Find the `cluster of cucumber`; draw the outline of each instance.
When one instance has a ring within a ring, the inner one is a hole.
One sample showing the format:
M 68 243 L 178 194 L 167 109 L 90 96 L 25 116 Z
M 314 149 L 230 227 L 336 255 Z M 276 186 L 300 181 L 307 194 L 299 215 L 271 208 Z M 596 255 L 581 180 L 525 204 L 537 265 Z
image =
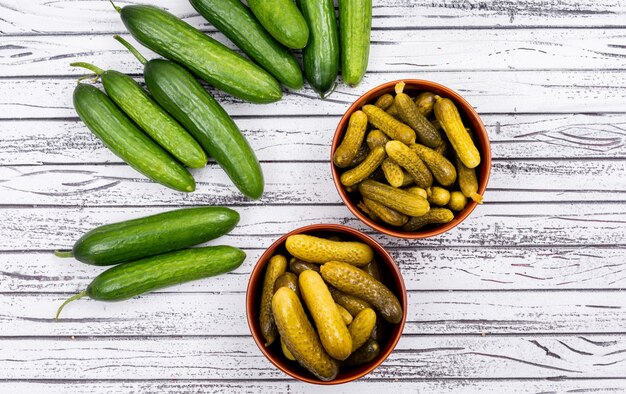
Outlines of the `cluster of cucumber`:
M 75 243 L 71 252 L 55 252 L 58 257 L 73 257 L 86 264 L 101 266 L 116 265 L 95 277 L 85 290 L 66 300 L 57 311 L 57 318 L 67 303 L 86 296 L 99 301 L 120 301 L 164 287 L 230 272 L 240 266 L 247 255 L 241 250 L 231 246 L 213 246 L 187 249 L 193 246 L 203 243 L 229 233 L 238 224 L 240 216 L 236 211 L 223 207 L 199 207 L 176 210 L 137 219 L 102 226 L 94 229 L 84 235 Z
M 319 379 L 325 381 L 334 380 L 340 368 L 355 367 L 372 361 L 380 352 L 380 342 L 385 341 L 386 324 L 399 324 L 403 316 L 402 307 L 397 297 L 383 283 L 383 276 L 371 247 L 365 243 L 352 241 L 343 241 L 335 236 L 327 238 L 297 233 L 286 238 L 285 248 L 291 256 L 279 254 L 272 256 L 265 271 L 259 310 L 259 324 L 266 347 L 278 342 L 285 357 L 292 361 L 296 361 Z M 311 316 L 314 324 L 310 322 L 307 313 Z
M 195 9 L 239 47 L 251 60 L 242 56 L 163 9 L 148 5 L 114 6 L 131 35 L 143 45 L 169 60 L 155 59 L 148 61 L 126 41 L 116 36 L 144 65 L 144 76 L 149 95 L 131 77 L 113 70 L 105 70 L 81 61 L 72 65 L 89 69 L 101 78 L 106 94 L 91 85 L 79 84 L 74 91 L 74 106 L 79 116 L 93 133 L 114 153 L 142 174 L 155 181 L 178 191 L 191 192 L 195 190 L 195 180 L 187 168 L 200 168 L 206 165 L 208 156 L 213 157 L 243 194 L 252 199 L 260 199 L 264 188 L 263 174 L 255 154 L 237 126 L 220 105 L 194 77 L 199 77 L 212 86 L 241 99 L 256 103 L 270 103 L 282 99 L 281 84 L 291 89 L 301 89 L 304 81 L 300 65 L 289 49 L 303 49 L 304 74 L 311 85 L 323 97 L 333 89 L 339 68 L 340 48 L 344 81 L 352 87 L 360 82 L 367 67 L 371 21 L 371 0 L 340 0 L 341 46 L 338 37 L 333 0 L 300 0 L 298 8 L 292 0 L 249 0 L 250 9 L 239 0 L 189 0 Z

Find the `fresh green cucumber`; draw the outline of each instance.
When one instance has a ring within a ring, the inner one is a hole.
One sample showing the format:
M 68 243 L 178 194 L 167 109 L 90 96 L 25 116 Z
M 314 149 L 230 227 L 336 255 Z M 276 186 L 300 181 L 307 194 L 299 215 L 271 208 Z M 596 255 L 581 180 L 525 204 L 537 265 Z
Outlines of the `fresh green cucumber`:
M 73 257 L 82 262 L 93 265 L 112 265 L 181 249 L 203 243 L 221 236 L 232 230 L 239 221 L 240 217 L 236 211 L 223 207 L 199 207 L 181 209 L 131 220 L 101 226 L 90 231 L 82 236 L 74 245 L 71 252 L 57 252 L 57 257 Z
M 309 29 L 303 16 L 295 4 L 293 0 L 248 0 L 247 2 L 251 9 L 262 25 L 277 41 L 289 48 L 294 49 L 301 49 L 306 46 L 309 38 Z
M 151 257 L 115 266 L 103 272 L 94 278 L 85 290 L 71 297 L 62 304 L 56 315 L 57 320 L 63 308 L 70 302 L 86 296 L 98 301 L 122 301 L 160 288 L 230 272 L 239 267 L 245 259 L 246 255 L 242 250 L 229 246 L 214 246 L 210 247 L 189 249 Z
M 271 37 L 246 6 L 239 0 L 189 0 L 195 9 L 253 60 L 275 77 L 281 83 L 291 89 L 300 89 L 303 85 L 303 76 L 299 65 L 295 57 L 284 47 Z
M 191 192 L 195 190 L 195 182 L 189 171 L 139 129 L 132 122 L 111 100 L 107 95 L 94 86 L 79 83 L 73 92 L 73 101 L 75 109 L 81 119 L 94 134 L 115 154 L 136 170 L 151 179 L 166 186 L 180 191 Z
M 220 105 L 186 69 L 176 63 L 161 59 L 154 59 L 148 62 L 127 42 L 122 39 L 118 38 L 144 65 L 144 76 L 147 87 L 154 99 L 192 134 L 210 156 L 222 167 L 238 189 L 249 198 L 256 199 L 260 198 L 263 192 L 264 182 L 261 167 L 253 151 L 237 126 Z
M 369 55 L 372 14 L 372 0 L 339 0 L 339 23 L 341 58 L 342 74 L 344 82 L 352 87 L 357 86 L 361 81 L 367 69 Z
M 191 135 L 149 96 L 145 91 L 132 77 L 114 70 L 103 70 L 93 65 L 81 62 L 70 64 L 73 66 L 85 68 L 93 72 L 101 78 L 104 89 L 108 95 L 118 106 L 129 117 L 144 131 L 166 150 L 185 165 L 192 168 L 203 168 L 207 162 L 207 156 L 200 146 Z
M 304 74 L 311 86 L 324 98 L 334 87 L 339 70 L 340 61 L 336 19 L 333 0 L 299 0 L 299 5 L 303 15 L 308 24 L 310 31 L 309 41 L 303 52 Z
M 121 8 L 117 7 L 121 15 L 121 19 L 134 38 L 148 48 L 165 57 L 182 64 L 196 75 L 215 87 L 236 97 L 255 103 L 266 103 L 278 101 L 282 96 L 281 88 L 278 82 L 268 73 L 260 67 L 166 11 L 155 6 L 143 5 L 132 5 Z

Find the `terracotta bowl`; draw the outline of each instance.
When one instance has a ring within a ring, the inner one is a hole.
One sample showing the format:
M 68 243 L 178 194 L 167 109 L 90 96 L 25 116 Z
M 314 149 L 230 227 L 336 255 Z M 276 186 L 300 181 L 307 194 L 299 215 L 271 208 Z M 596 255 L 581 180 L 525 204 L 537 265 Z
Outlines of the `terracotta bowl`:
M 350 106 L 341 119 L 338 125 L 333 139 L 330 158 L 332 175 L 336 188 L 345 204 L 352 213 L 363 222 L 375 230 L 391 236 L 400 238 L 417 239 L 430 237 L 441 234 L 452 229 L 468 217 L 478 204 L 470 200 L 463 211 L 455 213 L 455 217 L 451 222 L 436 226 L 427 226 L 422 231 L 408 232 L 398 228 L 382 225 L 374 221 L 356 206 L 361 196 L 357 193 L 349 194 L 340 182 L 340 169 L 333 162 L 333 156 L 335 151 L 341 143 L 351 115 L 365 104 L 372 104 L 381 96 L 387 93 L 394 93 L 395 84 L 402 81 L 406 84 L 404 91 L 410 95 L 419 91 L 430 91 L 443 97 L 451 99 L 456 105 L 466 126 L 471 128 L 475 135 L 478 149 L 481 155 L 481 163 L 476 169 L 479 186 L 478 191 L 481 195 L 485 192 L 489 178 L 491 166 L 491 153 L 489 139 L 485 128 L 479 116 L 471 105 L 461 96 L 449 88 L 431 81 L 421 80 L 404 79 L 385 83 L 369 91 L 363 95 Z
M 391 256 L 380 244 L 370 237 L 359 231 L 346 226 L 333 224 L 320 224 L 302 227 L 285 234 L 272 244 L 263 254 L 252 271 L 247 288 L 246 300 L 247 320 L 252 335 L 261 352 L 280 370 L 294 378 L 308 383 L 328 385 L 333 385 L 349 382 L 365 376 L 381 364 L 390 355 L 400 338 L 404 327 L 407 315 L 407 298 L 405 285 L 399 269 Z M 272 256 L 278 253 L 286 254 L 285 243 L 287 237 L 296 234 L 306 234 L 321 236 L 340 235 L 343 239 L 364 242 L 373 248 L 381 270 L 383 283 L 398 297 L 403 309 L 403 318 L 399 324 L 385 326 L 387 340 L 379 343 L 380 347 L 380 355 L 369 363 L 350 369 L 341 368 L 336 379 L 326 382 L 320 380 L 302 367 L 295 361 L 288 360 L 282 353 L 279 341 L 275 341 L 270 347 L 265 347 L 259 324 L 259 312 L 261 293 L 267 264 Z

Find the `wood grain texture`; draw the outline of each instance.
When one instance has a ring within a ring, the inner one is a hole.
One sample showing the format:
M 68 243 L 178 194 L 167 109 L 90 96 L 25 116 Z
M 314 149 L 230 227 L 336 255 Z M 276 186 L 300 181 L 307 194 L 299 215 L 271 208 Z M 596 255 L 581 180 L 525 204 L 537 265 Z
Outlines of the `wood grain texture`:
M 149 180 L 127 165 L 85 165 L 0 167 L 0 206 L 19 204 L 27 205 L 100 206 L 168 206 L 205 204 L 212 205 L 241 203 L 263 205 L 306 204 L 342 204 L 332 179 L 329 162 L 266 162 L 261 164 L 265 174 L 265 191 L 263 197 L 255 202 L 248 201 L 232 184 L 227 176 L 217 164 L 213 163 L 205 168 L 192 171 L 197 183 L 196 192 L 188 194 L 171 190 Z M 499 202 L 614 201 L 624 201 L 626 197 L 626 187 L 621 176 L 626 170 L 626 160 L 584 161 L 514 160 L 493 162 L 489 185 L 490 189 L 485 196 L 485 202 Z
M 233 291 L 222 291 L 211 293 L 150 293 L 124 302 L 106 303 L 87 299 L 76 301 L 66 307 L 58 321 L 54 319 L 55 312 L 62 302 L 72 294 L 0 294 L 0 330 L 3 336 L 129 336 L 208 335 L 217 336 L 249 334 L 245 311 L 245 292 Z M 556 292 L 542 291 L 524 292 L 503 290 L 496 293 L 479 291 L 467 292 L 408 292 L 407 322 L 403 334 L 478 334 L 583 333 L 619 333 L 623 335 L 626 322 L 626 298 L 615 291 L 578 292 L 573 290 Z
M 552 204 L 486 204 L 477 208 L 471 216 L 451 231 L 436 237 L 417 241 L 396 239 L 375 233 L 350 214 L 344 205 L 315 206 L 303 205 L 266 206 L 262 207 L 250 206 L 234 207 L 241 215 L 241 222 L 231 233 L 219 239 L 220 243 L 246 248 L 266 248 L 284 233 L 305 225 L 320 223 L 340 223 L 362 230 L 380 241 L 385 246 L 391 247 L 402 246 L 430 246 L 445 247 L 464 246 L 481 247 L 494 246 L 498 247 L 571 246 L 623 246 L 626 238 L 626 208 L 623 203 L 589 204 L 556 203 Z M 0 250 L 26 251 L 31 250 L 53 250 L 59 248 L 70 248 L 74 241 L 87 231 L 100 225 L 153 214 L 164 211 L 159 207 L 124 207 L 118 208 L 92 207 L 37 208 L 3 208 L 3 219 L 0 223 L 0 232 L 4 235 L 0 242 Z
M 493 157 L 497 159 L 596 158 L 626 158 L 626 114 L 526 115 L 500 114 L 481 116 L 489 135 Z M 89 163 L 93 164 L 112 163 L 121 163 L 78 119 L 34 120 L 0 121 L 1 136 L 0 141 L 0 165 L 74 164 Z M 328 160 L 330 153 L 328 142 L 334 133 L 339 120 L 339 116 L 327 116 L 310 118 L 305 116 L 253 118 L 235 116 L 235 120 L 250 143 L 261 161 L 311 161 Z
M 243 102 L 224 93 L 209 89 L 228 113 L 244 116 L 302 115 L 302 108 L 307 107 L 307 115 L 342 115 L 351 104 L 363 93 L 383 83 L 395 80 L 417 77 L 438 82 L 455 90 L 462 95 L 481 113 L 585 113 L 610 112 L 625 113 L 624 102 L 626 98 L 626 70 L 607 70 L 601 73 L 594 71 L 565 71 L 553 74 L 533 71 L 470 71 L 461 73 L 451 71 L 412 73 L 368 73 L 356 89 L 339 84 L 333 95 L 323 101 L 308 85 L 296 93 L 286 93 L 280 103 L 261 105 Z M 68 77 L 58 79 L 20 78 L 0 79 L 0 90 L 6 94 L 0 100 L 0 119 L 19 119 L 64 118 L 76 116 L 71 102 L 72 92 L 76 85 L 76 77 Z
M 11 379 L 28 379 L 29 375 L 22 365 L 27 364 L 40 370 L 40 379 L 56 379 L 67 376 L 76 381 L 98 379 L 127 374 L 135 379 L 182 379 L 257 380 L 284 379 L 284 375 L 273 366 L 259 351 L 251 336 L 222 338 L 211 337 L 171 338 L 129 338 L 77 339 L 61 338 L 52 340 L 4 339 L 0 343 L 13 350 L 4 353 L 0 362 L 4 377 Z M 575 336 L 522 336 L 515 337 L 432 337 L 406 336 L 401 339 L 392 355 L 367 378 L 378 380 L 384 379 L 411 380 L 416 378 L 457 379 L 483 379 L 487 370 L 491 378 L 501 379 L 524 378 L 527 372 L 538 378 L 574 377 L 607 378 L 623 378 L 626 344 L 621 336 L 594 336 L 586 338 L 609 346 L 597 345 Z M 39 349 L 42 344 L 51 350 L 51 357 L 42 357 Z
M 569 69 L 611 69 L 622 68 L 626 53 L 626 49 L 621 45 L 626 37 L 626 29 L 543 29 L 515 30 L 499 29 L 477 30 L 421 29 L 417 30 L 374 30 L 372 34 L 368 72 L 392 72 L 419 73 L 424 71 L 485 70 L 561 70 L 566 63 Z M 89 36 L 48 36 L 6 37 L 0 47 L 0 77 L 11 76 L 55 76 L 82 75 L 88 72 L 83 69 L 68 66 L 71 61 L 82 60 L 91 62 L 105 69 L 113 69 L 133 74 L 141 74 L 144 68 L 116 41 L 109 35 Z M 208 35 L 234 50 L 238 49 L 219 32 L 212 32 Z M 123 35 L 149 58 L 157 55 L 141 46 L 128 35 Z
M 482 27 L 505 26 L 515 27 L 554 26 L 624 26 L 626 7 L 621 0 L 605 0 L 600 2 L 592 0 L 565 0 L 561 1 L 527 0 L 390 0 L 375 3 L 373 10 L 373 29 L 388 29 L 408 27 L 437 26 L 454 27 Z M 31 0 L 27 2 L 16 0 L 3 0 L 0 4 L 5 9 L 0 24 L 0 32 L 14 34 L 77 33 L 110 33 L 123 31 L 123 25 L 109 3 L 103 2 L 61 0 L 51 3 L 44 0 Z M 195 13 L 192 7 L 186 2 L 172 2 L 165 0 L 153 0 L 151 4 L 163 7 L 197 27 L 207 27 L 207 23 Z M 134 1 L 124 1 L 119 5 L 142 3 Z M 64 23 L 57 23 L 60 18 Z
M 551 247 L 506 247 L 461 247 L 394 247 L 389 250 L 400 266 L 407 289 L 412 291 L 443 290 L 481 290 L 496 291 L 504 289 L 539 290 L 579 289 L 583 290 L 604 289 L 621 289 L 626 287 L 626 264 L 623 260 L 626 247 Z M 69 293 L 87 285 L 103 268 L 83 264 L 73 259 L 61 260 L 49 252 L 18 252 L 0 254 L 0 293 Z M 247 263 L 235 272 L 204 281 L 196 281 L 165 290 L 167 292 L 196 292 L 245 291 L 250 272 L 264 250 L 259 248 L 246 250 Z

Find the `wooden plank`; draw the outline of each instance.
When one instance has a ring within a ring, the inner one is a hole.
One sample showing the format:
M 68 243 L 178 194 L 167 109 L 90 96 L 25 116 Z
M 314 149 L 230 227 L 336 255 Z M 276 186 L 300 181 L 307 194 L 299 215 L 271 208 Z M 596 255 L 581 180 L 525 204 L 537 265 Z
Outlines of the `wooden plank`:
M 264 380 L 288 378 L 264 357 L 249 336 L 243 337 L 159 338 L 133 339 L 106 338 L 98 340 L 87 339 L 19 340 L 4 339 L 0 342 L 5 350 L 0 365 L 5 379 L 61 379 L 69 377 L 76 381 L 111 378 L 156 379 Z M 625 337 L 621 336 L 592 336 L 584 339 L 574 336 L 522 336 L 516 337 L 426 337 L 404 336 L 388 359 L 364 380 L 375 379 L 409 380 L 422 377 L 441 379 L 454 378 L 476 379 L 485 378 L 496 379 L 573 377 L 578 378 L 623 378 Z M 48 349 L 49 354 L 42 358 L 41 347 Z
M 151 293 L 124 302 L 108 303 L 89 300 L 80 300 L 68 305 L 57 322 L 54 318 L 56 310 L 70 294 L 0 294 L 0 331 L 3 336 L 28 336 L 34 333 L 38 336 L 127 336 L 248 335 L 245 308 L 245 292 L 225 292 L 210 293 Z M 598 333 L 623 333 L 626 322 L 626 298 L 619 296 L 619 292 L 602 290 L 583 292 L 573 290 L 555 291 L 502 291 L 494 292 L 472 291 L 408 292 L 408 317 L 404 332 L 408 334 L 506 334 L 559 333 L 575 334 L 583 332 Z
M 168 189 L 147 179 L 127 165 L 95 165 L 40 166 L 0 167 L 0 205 L 13 205 L 17 202 L 27 205 L 102 206 L 146 206 L 250 203 L 232 184 L 227 176 L 217 164 L 213 163 L 203 169 L 193 171 L 198 186 L 194 193 L 187 194 Z M 584 161 L 564 161 L 536 160 L 528 161 L 515 160 L 493 162 L 488 192 L 484 195 L 487 202 L 605 201 L 626 201 L 626 191 L 623 175 L 626 171 L 626 160 Z M 266 162 L 262 164 L 265 176 L 265 194 L 256 204 L 270 205 L 283 204 L 342 204 L 332 180 L 329 162 Z
M 624 102 L 626 98 L 626 70 L 606 70 L 600 73 L 593 70 L 587 71 L 540 72 L 532 71 L 470 71 L 462 73 L 449 71 L 429 71 L 412 75 L 405 73 L 368 73 L 358 88 L 349 88 L 341 83 L 330 97 L 323 100 L 308 86 L 296 93 L 286 93 L 280 103 L 265 105 L 246 103 L 220 92 L 211 90 L 227 112 L 241 116 L 252 116 L 301 115 L 303 106 L 307 108 L 307 115 L 340 115 L 363 93 L 385 82 L 410 77 L 436 81 L 458 91 L 481 113 L 569 113 L 624 112 Z M 74 77 L 60 79 L 20 78 L 0 79 L 0 91 L 4 92 L 5 98 L 0 101 L 0 119 L 15 119 L 64 118 L 76 116 L 71 102 L 72 92 L 77 83 Z
M 625 248 L 571 247 L 496 248 L 454 247 L 444 248 L 422 247 L 396 247 L 389 250 L 401 268 L 407 289 L 414 291 L 437 290 L 468 290 L 537 289 L 620 289 L 626 287 L 626 264 L 623 260 Z M 0 293 L 69 293 L 87 285 L 103 268 L 83 264 L 72 259 L 61 260 L 49 252 L 0 253 Z M 219 276 L 207 281 L 197 281 L 163 290 L 167 292 L 198 292 L 245 291 L 251 269 L 263 253 L 264 249 L 246 249 L 247 262 L 235 272 Z
M 372 26 L 376 29 L 391 29 L 399 27 L 439 27 L 456 28 L 460 27 L 527 26 L 600 26 L 611 25 L 624 26 L 626 7 L 620 0 L 607 0 L 600 2 L 592 0 L 570 0 L 554 2 L 548 2 L 541 0 L 447 0 L 395 0 L 375 3 L 373 11 L 374 18 Z M 117 15 L 106 2 L 78 2 L 63 0 L 50 3 L 43 0 L 32 0 L 27 2 L 16 0 L 4 0 L 0 32 L 15 34 L 79 33 L 110 33 L 123 31 L 123 26 Z M 150 3 L 164 7 L 196 27 L 206 27 L 207 23 L 198 15 L 187 2 L 169 2 L 165 0 L 155 0 Z M 119 1 L 120 5 L 127 4 Z
M 622 68 L 626 50 L 621 44 L 626 36 L 626 29 L 533 29 L 511 30 L 499 29 L 477 30 L 421 29 L 417 30 L 373 30 L 371 40 L 369 72 L 411 72 L 455 70 L 516 70 L 605 69 Z M 108 35 L 84 36 L 47 36 L 7 37 L 0 48 L 0 58 L 4 58 L 0 77 L 33 76 L 84 75 L 86 70 L 69 66 L 69 61 L 79 59 L 90 62 L 103 68 L 114 69 L 128 73 L 141 74 L 144 68 L 117 42 Z M 209 35 L 233 49 L 237 48 L 220 33 L 213 32 Z M 156 56 L 153 52 L 142 48 L 142 52 L 148 57 Z M 128 40 L 137 43 L 126 34 Z
M 268 394 L 299 393 L 319 394 L 329 392 L 327 387 L 308 384 L 293 380 L 281 381 L 215 381 L 168 379 L 163 380 L 153 379 L 144 381 L 82 381 L 0 382 L 0 392 L 44 392 L 50 394 L 65 394 L 69 392 L 79 394 L 105 393 L 116 394 L 121 392 L 166 393 L 170 394 L 208 392 L 216 394 L 244 393 L 255 394 L 261 392 Z M 626 382 L 621 379 L 573 379 L 561 378 L 557 379 L 485 380 L 457 379 L 432 379 L 417 377 L 408 381 L 393 380 L 393 393 L 435 392 L 445 394 L 500 394 L 508 392 L 535 394 L 552 392 L 584 390 L 596 393 L 614 393 L 626 390 Z M 355 393 L 376 394 L 389 390 L 391 384 L 386 381 L 377 381 L 367 378 L 363 378 L 357 381 L 333 387 L 331 392 L 339 394 Z
M 486 115 L 482 117 L 489 134 L 493 157 L 498 159 L 545 158 L 626 158 L 626 114 L 582 115 L 519 115 L 501 114 L 497 115 Z M 121 161 L 100 143 L 78 119 L 66 120 L 46 120 L 0 121 L 3 136 L 0 140 L 0 165 L 35 165 L 43 163 L 57 164 L 104 163 L 120 163 Z M 330 140 L 335 131 L 339 118 L 335 116 L 309 118 L 300 116 L 286 117 L 250 118 L 234 116 L 235 120 L 255 150 L 259 159 L 263 161 L 316 161 L 328 159 Z
M 243 248 L 265 248 L 286 232 L 305 225 L 323 223 L 341 223 L 364 231 L 380 241 L 387 247 L 402 246 L 429 246 L 446 247 L 461 246 L 488 247 L 519 246 L 524 247 L 547 246 L 589 246 L 616 245 L 623 246 L 626 235 L 626 208 L 623 203 L 589 204 L 556 203 L 552 204 L 486 204 L 477 208 L 472 215 L 453 230 L 439 236 L 417 241 L 391 238 L 374 232 L 359 221 L 344 206 L 334 205 L 319 207 L 304 205 L 267 206 L 263 207 L 249 206 L 235 207 L 241 215 L 241 222 L 231 233 L 219 239 L 220 243 L 230 244 Z M 0 250 L 53 250 L 59 248 L 69 248 L 83 233 L 100 225 L 162 212 L 162 208 L 127 207 L 111 208 L 72 207 L 31 209 L 7 208 L 2 210 L 3 219 L 0 223 L 0 233 L 4 234 L 0 242 Z

